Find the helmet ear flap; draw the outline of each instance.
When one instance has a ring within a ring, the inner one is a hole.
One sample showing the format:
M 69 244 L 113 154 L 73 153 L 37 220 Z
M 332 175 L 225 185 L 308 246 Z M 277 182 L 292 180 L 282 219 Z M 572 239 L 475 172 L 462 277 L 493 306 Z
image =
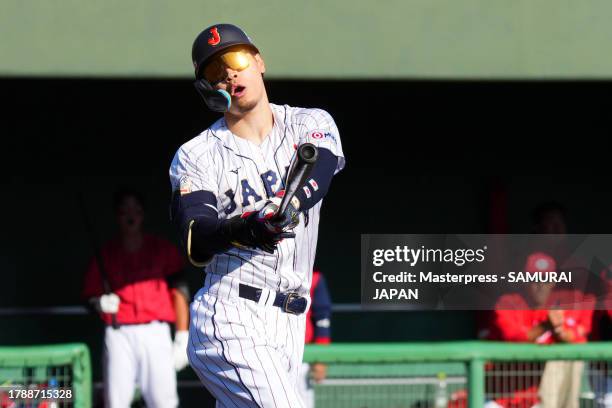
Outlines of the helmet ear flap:
M 216 112 L 221 112 L 221 113 L 229 111 L 231 104 L 231 96 L 224 90 L 217 90 L 212 87 L 209 82 L 202 78 L 194 81 L 194 86 L 203 99 L 209 109 Z

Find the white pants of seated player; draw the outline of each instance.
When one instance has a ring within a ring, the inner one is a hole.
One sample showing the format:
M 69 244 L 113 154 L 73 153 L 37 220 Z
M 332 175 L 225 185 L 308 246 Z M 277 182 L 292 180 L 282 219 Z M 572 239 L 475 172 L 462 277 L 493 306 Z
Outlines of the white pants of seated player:
M 305 408 L 296 386 L 301 374 L 305 330 L 305 314 L 297 315 L 286 313 L 269 302 L 265 304 L 263 300 L 273 298 L 264 292 L 259 303 L 238 297 L 238 280 L 227 277 L 211 277 L 209 273 L 204 287 L 197 293 L 191 306 L 191 319 L 188 352 L 190 363 L 204 385 L 216 399 L 218 408 L 249 408 L 253 407 L 268 408 Z
M 105 387 L 105 407 L 110 408 L 127 408 L 131 405 L 136 386 L 138 386 L 148 408 L 173 408 L 178 406 L 178 398 L 176 388 L 176 373 L 174 368 L 172 344 L 170 329 L 168 324 L 159 322 L 154 322 L 147 324 L 122 326 L 117 329 L 106 327 L 105 339 L 104 377 Z

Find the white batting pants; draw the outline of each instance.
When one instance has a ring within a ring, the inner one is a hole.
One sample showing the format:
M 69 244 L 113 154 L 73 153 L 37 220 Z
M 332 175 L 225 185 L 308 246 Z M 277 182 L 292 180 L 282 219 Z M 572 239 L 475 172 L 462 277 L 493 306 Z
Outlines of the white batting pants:
M 191 306 L 191 319 L 188 352 L 190 363 L 204 385 L 217 399 L 217 408 L 304 408 L 297 386 L 302 366 L 305 330 L 305 314 L 295 315 L 283 312 L 280 308 L 264 302 L 269 296 L 263 296 L 259 303 L 238 297 L 238 280 L 227 277 L 212 276 L 208 274 L 204 287 L 197 293 Z
M 176 389 L 176 374 L 173 361 L 173 355 L 171 335 L 168 324 L 159 322 L 153 322 L 146 324 L 120 326 L 117 330 L 107 326 L 105 334 L 104 374 L 105 394 L 105 407 L 110 408 L 129 408 L 133 398 L 136 384 L 139 387 L 148 408 L 174 408 L 178 406 L 178 397 Z

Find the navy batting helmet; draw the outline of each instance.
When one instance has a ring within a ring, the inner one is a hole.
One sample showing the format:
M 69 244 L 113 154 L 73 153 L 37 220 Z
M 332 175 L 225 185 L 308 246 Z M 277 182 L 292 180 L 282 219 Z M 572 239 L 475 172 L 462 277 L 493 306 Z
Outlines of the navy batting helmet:
M 253 48 L 255 52 L 259 52 L 257 48 L 245 32 L 237 26 L 230 24 L 217 24 L 204 29 L 196 38 L 193 44 L 192 51 L 192 61 L 194 66 L 196 79 L 201 79 L 203 68 L 211 57 L 223 50 L 229 47 L 237 45 L 245 45 Z

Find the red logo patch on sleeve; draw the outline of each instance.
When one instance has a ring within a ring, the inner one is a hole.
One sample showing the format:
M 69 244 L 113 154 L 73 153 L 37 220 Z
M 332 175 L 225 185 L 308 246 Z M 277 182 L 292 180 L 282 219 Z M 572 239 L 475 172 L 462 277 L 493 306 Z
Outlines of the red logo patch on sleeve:
M 325 136 L 323 132 L 319 131 L 314 131 L 309 135 L 314 139 L 323 139 Z

